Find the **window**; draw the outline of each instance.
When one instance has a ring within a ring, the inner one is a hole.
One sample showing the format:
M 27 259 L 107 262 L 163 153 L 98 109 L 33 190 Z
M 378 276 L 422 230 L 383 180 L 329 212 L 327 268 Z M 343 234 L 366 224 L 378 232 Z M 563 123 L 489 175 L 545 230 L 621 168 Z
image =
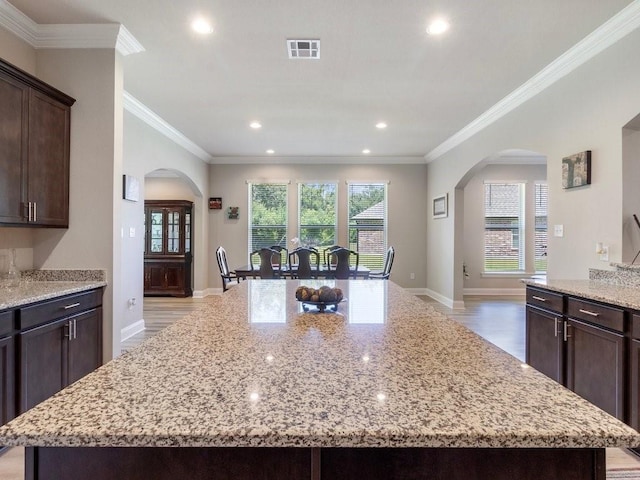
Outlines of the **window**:
M 524 260 L 524 183 L 485 183 L 485 237 L 484 268 L 485 272 L 517 272 L 525 270 Z
M 548 191 L 548 185 L 545 183 L 536 183 L 535 188 L 535 239 L 534 243 L 535 253 L 535 269 L 536 273 L 546 273 L 547 269 L 547 234 L 548 230 L 547 223 Z
M 325 247 L 335 245 L 337 241 L 337 183 L 299 183 L 299 217 L 298 234 L 301 246 L 318 248 L 320 252 Z
M 349 183 L 348 188 L 348 213 L 349 235 L 349 248 L 359 252 L 359 261 L 361 265 L 378 270 L 383 268 L 387 245 L 387 185 L 383 183 Z
M 249 183 L 250 207 L 249 217 L 250 221 L 249 232 L 249 253 L 258 249 L 277 245 L 287 247 L 287 184 L 281 183 Z

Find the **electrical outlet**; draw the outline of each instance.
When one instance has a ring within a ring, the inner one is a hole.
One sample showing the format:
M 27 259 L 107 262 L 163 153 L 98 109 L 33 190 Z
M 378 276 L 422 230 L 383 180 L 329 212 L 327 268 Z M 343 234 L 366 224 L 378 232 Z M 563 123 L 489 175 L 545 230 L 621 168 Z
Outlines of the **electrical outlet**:
M 137 301 L 135 297 L 133 297 L 128 300 L 128 307 L 129 309 L 133 309 L 133 308 L 137 303 Z
M 135 237 L 136 230 L 135 227 L 130 227 L 129 230 L 129 237 L 131 238 Z
M 413 273 L 410 273 L 410 278 L 411 280 L 415 280 L 415 273 L 411 272 Z
M 562 237 L 564 236 L 563 225 L 561 224 L 557 225 L 554 225 L 554 236 L 557 237 Z

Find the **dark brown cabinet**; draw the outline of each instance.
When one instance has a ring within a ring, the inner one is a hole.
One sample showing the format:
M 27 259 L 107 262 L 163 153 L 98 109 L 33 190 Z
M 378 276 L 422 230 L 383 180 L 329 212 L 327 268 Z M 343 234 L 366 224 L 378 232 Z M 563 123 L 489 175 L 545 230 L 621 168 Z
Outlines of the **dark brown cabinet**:
M 0 60 L 0 172 L 0 225 L 16 226 L 68 227 L 69 211 L 70 110 L 74 99 L 23 71 Z
M 640 431 L 640 315 L 632 314 L 631 337 L 629 351 L 629 356 L 630 360 L 629 365 L 630 380 L 629 384 L 630 412 L 629 424 L 635 429 Z
M 18 335 L 19 362 L 18 371 L 19 386 L 18 407 L 20 413 L 24 412 L 100 366 L 102 362 L 102 325 L 101 290 L 95 290 L 36 304 L 20 310 L 20 325 L 22 329 Z
M 6 423 L 15 417 L 15 364 L 14 359 L 15 355 L 14 348 L 15 342 L 13 333 L 14 327 L 14 311 L 0 313 L 0 425 Z
M 623 421 L 628 421 L 627 403 L 628 393 L 627 380 L 628 348 L 626 312 L 621 308 L 532 287 L 527 287 L 526 328 L 526 361 L 533 367 L 562 384 L 587 400 Z
M 568 336 L 567 341 L 566 386 L 579 395 L 624 422 L 625 376 L 624 360 L 625 348 L 625 339 L 621 333 L 616 333 L 577 320 L 567 319 Z
M 145 296 L 158 295 L 175 296 L 184 297 L 192 295 L 192 235 L 193 221 L 192 214 L 193 206 L 192 202 L 180 200 L 169 201 L 146 200 L 145 205 L 145 245 L 144 268 L 144 292 Z

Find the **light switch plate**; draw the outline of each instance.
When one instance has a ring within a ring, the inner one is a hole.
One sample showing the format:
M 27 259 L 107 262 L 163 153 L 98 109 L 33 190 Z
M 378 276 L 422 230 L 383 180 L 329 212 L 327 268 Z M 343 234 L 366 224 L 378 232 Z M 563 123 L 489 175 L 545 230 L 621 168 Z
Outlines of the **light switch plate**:
M 133 238 L 134 236 L 135 238 L 135 227 L 130 227 L 129 232 L 129 237 Z
M 564 236 L 563 225 L 561 224 L 557 225 L 554 225 L 554 236 L 557 237 L 562 237 Z

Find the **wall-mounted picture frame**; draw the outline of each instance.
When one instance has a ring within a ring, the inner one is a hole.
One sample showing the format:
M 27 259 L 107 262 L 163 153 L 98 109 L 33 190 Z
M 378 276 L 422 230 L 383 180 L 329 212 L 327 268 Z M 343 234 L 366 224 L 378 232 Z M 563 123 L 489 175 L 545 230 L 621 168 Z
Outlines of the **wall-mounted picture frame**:
M 239 217 L 239 207 L 235 206 L 236 207 L 228 207 L 227 212 L 228 219 L 238 219 Z
M 217 209 L 222 209 L 222 198 L 220 197 L 210 197 L 209 200 L 209 209 L 214 209 L 219 210 Z
M 562 160 L 562 185 L 563 189 L 568 189 L 578 187 L 580 187 L 591 184 L 591 151 L 587 150 L 564 158 Z
M 446 218 L 448 215 L 448 194 L 445 194 L 434 197 L 432 201 L 432 214 L 434 219 L 442 218 Z
M 123 177 L 123 199 L 135 202 L 139 201 L 140 189 L 139 181 L 136 177 L 124 174 Z

